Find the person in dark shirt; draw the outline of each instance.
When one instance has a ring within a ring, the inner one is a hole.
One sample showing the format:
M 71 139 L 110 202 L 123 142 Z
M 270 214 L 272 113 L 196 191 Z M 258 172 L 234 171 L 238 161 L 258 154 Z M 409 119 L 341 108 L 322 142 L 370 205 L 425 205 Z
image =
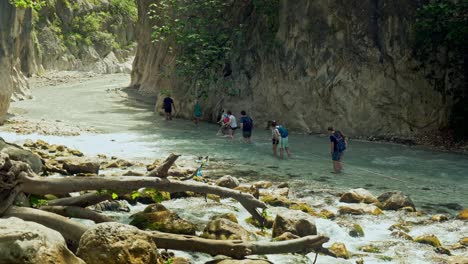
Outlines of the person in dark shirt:
M 330 153 L 332 158 L 334 173 L 341 173 L 343 169 L 343 166 L 341 162 L 343 157 L 344 151 L 346 145 L 345 136 L 339 131 L 335 131 L 334 127 L 328 127 L 328 131 L 330 135 L 329 140 L 330 138 Z M 345 147 L 340 147 L 343 143 Z
M 253 127 L 253 122 L 252 118 L 247 115 L 246 111 L 241 111 L 240 125 L 242 129 L 243 137 L 245 142 L 250 144 L 251 142 L 252 144 L 251 139 Z
M 163 108 L 165 112 L 166 120 L 172 120 L 172 110 L 173 108 L 175 112 L 176 111 L 173 99 L 172 99 L 169 94 L 163 101 Z

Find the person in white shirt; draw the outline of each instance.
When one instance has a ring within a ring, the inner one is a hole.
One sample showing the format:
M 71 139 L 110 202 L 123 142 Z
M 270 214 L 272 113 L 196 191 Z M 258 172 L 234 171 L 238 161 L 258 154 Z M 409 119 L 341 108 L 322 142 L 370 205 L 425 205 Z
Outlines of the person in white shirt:
M 230 110 L 227 113 L 229 118 L 229 122 L 227 124 L 229 128 L 229 135 L 231 139 L 235 139 L 234 138 L 235 131 L 238 127 L 237 123 L 236 118 L 232 113 Z

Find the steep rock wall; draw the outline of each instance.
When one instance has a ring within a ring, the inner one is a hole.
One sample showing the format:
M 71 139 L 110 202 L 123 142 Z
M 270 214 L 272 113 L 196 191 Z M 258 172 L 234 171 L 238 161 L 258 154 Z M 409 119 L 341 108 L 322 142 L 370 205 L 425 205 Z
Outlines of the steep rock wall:
M 0 0 L 0 123 L 2 123 L 5 119 L 12 95 L 15 94 L 15 99 L 23 98 L 28 96 L 28 84 L 22 71 L 23 61 L 31 57 L 27 50 L 31 44 L 30 37 L 31 31 L 30 27 L 24 26 L 31 23 L 31 10 L 19 10 L 10 5 L 8 0 Z
M 202 103 L 205 119 L 215 120 L 221 108 L 231 109 L 237 114 L 242 108 L 249 112 L 259 122 L 275 119 L 293 129 L 310 132 L 323 132 L 328 125 L 333 125 L 353 135 L 386 135 L 409 136 L 421 131 L 439 128 L 446 125 L 451 101 L 434 90 L 430 82 L 425 78 L 426 74 L 412 55 L 412 28 L 415 21 L 414 13 L 423 1 L 385 0 L 303 0 L 293 1 L 281 0 L 278 11 L 279 26 L 275 34 L 274 44 L 269 46 L 264 36 L 265 27 L 260 17 L 249 17 L 248 32 L 245 42 L 230 62 L 232 73 L 228 78 L 237 94 L 233 96 L 225 92 L 222 84 Z M 191 117 L 193 100 L 178 79 L 167 75 L 174 65 L 175 55 L 168 54 L 167 43 L 155 44 L 150 42 L 151 22 L 147 16 L 149 0 L 139 0 L 139 18 L 138 47 L 132 75 L 132 85 L 144 94 L 159 96 L 161 91 L 170 90 L 180 109 L 179 116 Z

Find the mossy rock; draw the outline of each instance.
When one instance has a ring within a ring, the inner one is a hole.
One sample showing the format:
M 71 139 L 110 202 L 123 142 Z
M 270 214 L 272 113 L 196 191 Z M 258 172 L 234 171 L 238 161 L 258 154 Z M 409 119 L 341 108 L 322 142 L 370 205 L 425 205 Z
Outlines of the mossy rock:
M 468 220 L 468 208 L 463 209 L 461 212 L 460 211 L 456 218 L 462 220 Z
M 341 258 L 348 259 L 350 258 L 350 255 L 346 247 L 343 243 L 341 243 L 335 242 L 337 243 L 333 243 L 329 250 L 332 254 L 334 256 L 337 258 Z
M 71 149 L 69 149 L 69 153 L 73 155 L 74 156 L 76 156 L 81 157 L 85 155 L 81 152 L 82 151 Z
M 251 225 L 259 228 L 263 228 L 261 224 L 256 220 L 255 220 L 251 217 L 249 217 L 245 219 L 245 222 Z M 270 229 L 272 228 L 274 221 L 274 219 L 269 216 L 266 217 L 266 222 L 264 227 Z
M 226 213 L 224 214 L 218 215 L 211 217 L 211 220 L 213 220 L 221 218 L 229 220 L 235 223 L 238 223 L 238 220 L 236 216 L 234 215 L 236 214 L 230 213 Z
M 47 200 L 53 200 L 58 199 L 58 197 L 52 194 L 48 194 L 44 195 L 44 198 Z
M 261 196 L 261 201 L 272 206 L 283 207 L 288 207 L 291 205 L 291 201 L 285 197 L 283 196 L 279 196 L 267 195 L 262 197 Z
M 382 251 L 379 248 L 373 245 L 366 245 L 368 246 L 364 246 L 360 248 L 360 250 L 368 253 L 379 253 Z
M 178 217 L 176 214 L 168 210 L 163 206 L 159 204 L 155 204 L 147 207 L 143 212 L 137 213 L 132 216 L 132 220 L 129 224 L 137 227 L 141 229 L 155 230 L 163 232 L 173 233 L 178 234 L 195 235 L 196 227 L 195 225 Z
M 437 222 L 441 222 L 448 221 L 448 217 L 446 215 L 440 214 L 436 214 L 438 215 L 433 215 L 431 218 L 431 220 Z
M 314 209 L 313 209 L 308 205 L 305 203 L 294 203 L 289 206 L 289 209 L 295 210 L 299 210 L 303 212 L 307 213 L 313 216 L 317 216 L 317 214 Z
M 394 224 L 388 228 L 390 231 L 399 230 L 403 231 L 407 233 L 410 232 L 410 229 L 402 224 L 401 223 L 397 223 L 395 224 Z
M 394 259 L 391 257 L 383 255 L 378 255 L 380 256 L 376 256 L 377 258 L 385 261 L 391 261 Z
M 465 237 L 461 239 L 460 242 L 461 245 L 468 246 L 468 237 Z
M 322 209 L 318 214 L 319 217 L 326 219 L 332 219 L 336 218 L 336 214 L 331 211 L 326 209 Z
M 452 255 L 449 249 L 448 249 L 444 247 L 441 246 L 436 248 L 435 247 L 434 251 L 439 254 L 443 254 L 451 256 Z
M 351 237 L 364 237 L 365 235 L 363 229 L 359 224 L 355 223 L 354 225 L 353 223 L 353 227 L 350 231 L 349 234 Z
M 414 239 L 408 234 L 402 231 L 396 230 L 391 233 L 391 236 L 404 239 L 406 240 L 413 241 Z
M 424 236 L 420 236 L 414 239 L 415 242 L 419 243 L 426 244 L 436 247 L 440 247 L 441 245 L 441 243 L 438 238 L 434 235 L 422 235 Z
M 246 230 L 240 225 L 227 219 L 221 218 L 214 220 L 210 221 L 205 228 L 202 235 L 203 238 L 221 240 L 244 240 L 248 241 L 252 240 L 253 235 Z

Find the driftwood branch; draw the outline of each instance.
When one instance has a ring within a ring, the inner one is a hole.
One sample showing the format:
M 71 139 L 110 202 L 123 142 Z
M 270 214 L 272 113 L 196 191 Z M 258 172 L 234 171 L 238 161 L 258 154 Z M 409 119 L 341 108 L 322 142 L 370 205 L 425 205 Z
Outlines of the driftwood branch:
M 322 236 L 308 236 L 292 240 L 277 242 L 253 242 L 238 240 L 215 240 L 200 238 L 195 236 L 171 234 L 159 232 L 149 232 L 159 248 L 187 251 L 201 252 L 213 255 L 223 255 L 238 259 L 241 259 L 249 255 L 277 254 L 288 253 L 322 252 L 323 249 L 322 244 L 327 242 L 329 238 Z
M 107 193 L 91 192 L 93 193 L 87 193 L 79 196 L 62 198 L 51 200 L 48 203 L 49 206 L 71 206 L 86 207 L 97 204 L 101 202 L 106 200 L 110 200 L 112 198 L 111 194 Z
M 180 156 L 172 153 L 166 159 L 161 166 L 158 167 L 154 169 L 147 174 L 147 176 L 153 176 L 162 178 L 166 178 L 168 176 L 168 172 L 175 162 Z
M 94 211 L 88 209 L 75 206 L 43 206 L 38 209 L 53 213 L 63 216 L 68 217 L 84 219 L 88 219 L 93 221 L 96 223 L 109 222 L 113 222 L 114 220 L 113 219 L 109 217 Z
M 62 216 L 52 213 L 36 209 L 23 207 L 12 206 L 4 213 L 3 217 L 17 217 L 26 221 L 32 221 L 43 225 L 59 232 L 67 241 L 72 248 L 72 250 L 76 250 L 79 244 L 79 241 L 82 235 L 87 229 L 87 227 L 81 224 Z
M 180 192 L 189 191 L 199 193 L 209 193 L 224 197 L 230 197 L 240 202 L 253 217 L 261 223 L 265 221 L 263 217 L 258 212 L 255 208 L 266 208 L 266 205 L 249 194 L 222 187 L 209 185 L 202 183 L 191 181 L 181 181 L 157 178 L 153 177 L 129 177 L 122 176 L 118 177 L 88 177 L 85 179 L 73 177 L 59 178 L 24 177 L 23 182 L 23 191 L 27 193 L 41 195 L 52 193 L 53 194 L 65 194 L 73 192 L 88 190 L 96 190 L 105 189 L 120 192 L 125 192 L 139 189 L 144 187 L 156 189 L 160 191 L 173 192 Z

